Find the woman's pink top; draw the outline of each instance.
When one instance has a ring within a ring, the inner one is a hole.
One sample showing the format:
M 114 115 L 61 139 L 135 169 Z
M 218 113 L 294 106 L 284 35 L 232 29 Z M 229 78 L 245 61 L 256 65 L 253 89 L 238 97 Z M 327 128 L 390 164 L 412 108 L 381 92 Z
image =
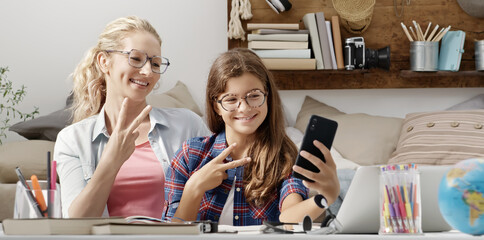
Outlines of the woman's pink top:
M 109 215 L 114 216 L 126 217 L 136 215 L 140 215 L 161 218 L 164 206 L 164 186 L 165 178 L 162 166 L 151 148 L 149 141 L 137 146 L 129 159 L 121 167 L 115 179 L 107 204 Z

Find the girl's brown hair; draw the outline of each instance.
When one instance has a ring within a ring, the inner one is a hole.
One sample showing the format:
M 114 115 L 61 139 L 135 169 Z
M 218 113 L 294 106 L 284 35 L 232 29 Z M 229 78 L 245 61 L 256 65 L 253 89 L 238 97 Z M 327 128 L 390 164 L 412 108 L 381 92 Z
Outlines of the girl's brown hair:
M 248 155 L 252 159 L 249 164 L 244 167 L 244 181 L 245 189 L 244 191 L 247 202 L 256 206 L 261 206 L 271 199 L 274 193 L 283 180 L 290 176 L 295 159 L 297 155 L 297 148 L 285 133 L 283 110 L 280 98 L 271 73 L 267 69 L 257 55 L 248 49 L 241 49 L 236 48 L 228 51 L 219 56 L 212 65 L 208 78 L 206 96 L 206 111 L 208 125 L 211 131 L 218 134 L 224 130 L 225 124 L 221 116 L 216 113 L 215 106 L 215 101 L 219 95 L 226 90 L 226 85 L 228 80 L 234 77 L 238 77 L 246 73 L 254 74 L 263 84 L 267 94 L 268 113 L 265 119 L 255 133 L 254 141 L 249 148 Z

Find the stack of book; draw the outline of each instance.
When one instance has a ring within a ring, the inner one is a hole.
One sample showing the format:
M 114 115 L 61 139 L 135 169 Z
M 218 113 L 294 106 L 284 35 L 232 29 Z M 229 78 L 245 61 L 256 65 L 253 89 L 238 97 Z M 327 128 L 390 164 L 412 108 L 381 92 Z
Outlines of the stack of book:
M 329 70 L 344 69 L 343 49 L 338 16 L 332 16 L 331 21 L 325 20 L 324 12 L 319 12 L 315 13 L 307 13 L 303 18 L 304 25 L 309 31 L 311 47 L 316 61 L 316 69 L 321 70 Z
M 316 69 L 316 60 L 311 57 L 311 51 L 309 48 L 309 30 L 299 30 L 299 23 L 293 23 L 285 24 L 283 23 L 247 23 L 247 31 L 253 31 L 248 36 L 248 48 L 255 52 L 262 60 L 267 68 L 271 70 L 312 70 Z

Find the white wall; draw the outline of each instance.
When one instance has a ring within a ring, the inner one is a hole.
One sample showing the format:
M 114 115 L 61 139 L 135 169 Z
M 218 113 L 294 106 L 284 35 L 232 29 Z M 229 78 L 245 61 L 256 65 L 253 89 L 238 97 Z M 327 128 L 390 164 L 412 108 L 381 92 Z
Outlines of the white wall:
M 27 86 L 27 96 L 20 108 L 25 111 L 32 110 L 34 105 L 40 108 L 41 115 L 45 115 L 62 108 L 72 85 L 68 77 L 89 47 L 95 44 L 97 37 L 108 22 L 122 16 L 135 15 L 148 19 L 159 32 L 163 39 L 162 54 L 170 58 L 172 64 L 166 74 L 162 76 L 161 87 L 156 92 L 163 92 L 172 87 L 179 80 L 187 84 L 192 95 L 203 110 L 205 85 L 209 67 L 216 56 L 227 49 L 227 0 L 221 0 L 67 0 L 0 0 L 0 66 L 9 66 L 10 70 L 8 76 L 14 83 L 14 87 Z M 305 95 L 310 95 L 317 99 L 348 113 L 362 112 L 377 115 L 401 117 L 410 112 L 440 110 L 484 92 L 484 88 L 469 88 L 465 89 L 395 89 L 280 91 L 288 114 L 289 123 L 293 125 Z M 6 142 L 24 139 L 15 133 L 9 132 Z
M 18 88 L 22 85 L 26 86 L 27 95 L 19 109 L 32 112 L 34 105 L 40 108 L 40 117 L 60 109 L 65 105 L 65 100 L 72 87 L 69 75 L 90 47 L 96 44 L 97 38 L 107 23 L 119 17 L 135 15 L 149 20 L 161 36 L 163 41 L 162 54 L 170 59 L 171 65 L 167 72 L 162 76 L 159 92 L 163 92 L 173 87 L 178 79 L 186 84 L 197 102 L 203 102 L 206 79 L 210 65 L 216 56 L 227 49 L 226 31 L 227 27 L 227 0 L 221 0 L 91 0 L 0 0 L 0 66 L 9 66 L 8 78 L 14 82 L 14 88 Z M 8 132 L 5 142 L 19 140 L 24 138 L 13 132 Z

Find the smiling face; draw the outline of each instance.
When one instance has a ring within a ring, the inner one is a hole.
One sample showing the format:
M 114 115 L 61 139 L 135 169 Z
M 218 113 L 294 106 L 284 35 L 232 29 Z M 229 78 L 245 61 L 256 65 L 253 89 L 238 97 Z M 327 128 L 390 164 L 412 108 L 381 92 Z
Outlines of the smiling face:
M 136 68 L 130 65 L 128 61 L 129 57 L 128 54 L 117 52 L 111 52 L 106 54 L 105 61 L 107 67 L 104 71 L 106 77 L 107 93 L 107 97 L 111 98 L 111 97 L 123 99 L 125 96 L 134 101 L 145 101 L 146 96 L 151 92 L 153 88 L 160 78 L 160 74 L 155 73 L 152 71 L 149 59 L 144 66 L 140 68 Z M 120 41 L 121 45 L 118 49 L 111 49 L 109 50 L 130 51 L 135 50 L 148 54 L 148 57 L 161 56 L 161 47 L 159 41 L 151 33 L 138 31 L 126 35 L 126 37 Z M 132 58 L 132 62 L 138 60 Z M 101 63 L 103 61 L 101 57 Z
M 222 108 L 221 104 L 215 102 L 216 106 L 215 107 L 216 111 L 222 118 L 225 124 L 225 128 L 227 136 L 242 137 L 248 137 L 255 133 L 259 126 L 262 124 L 266 117 L 268 112 L 267 100 L 259 107 L 250 107 L 243 98 L 249 93 L 254 92 L 254 90 L 259 90 L 266 94 L 265 87 L 259 79 L 254 75 L 250 73 L 245 73 L 238 77 L 230 78 L 227 82 L 225 91 L 217 96 L 217 100 L 221 99 L 225 96 L 230 96 L 231 101 L 240 101 L 238 108 L 231 112 Z

